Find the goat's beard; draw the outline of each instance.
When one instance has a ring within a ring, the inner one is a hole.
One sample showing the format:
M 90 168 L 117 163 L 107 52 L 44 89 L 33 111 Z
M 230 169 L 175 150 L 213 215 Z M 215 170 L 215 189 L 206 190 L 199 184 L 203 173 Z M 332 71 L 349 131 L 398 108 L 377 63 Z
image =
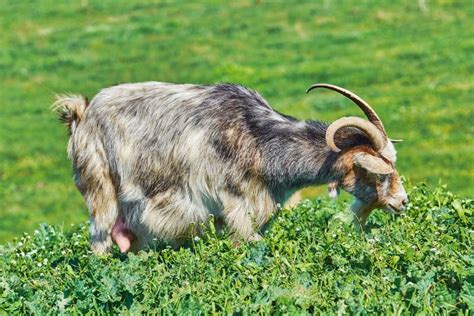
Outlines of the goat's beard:
M 362 228 L 365 226 L 368 217 L 372 211 L 375 208 L 373 204 L 367 203 L 357 198 L 356 198 L 352 204 L 351 206 L 351 210 L 354 214 L 354 220 L 357 225 Z

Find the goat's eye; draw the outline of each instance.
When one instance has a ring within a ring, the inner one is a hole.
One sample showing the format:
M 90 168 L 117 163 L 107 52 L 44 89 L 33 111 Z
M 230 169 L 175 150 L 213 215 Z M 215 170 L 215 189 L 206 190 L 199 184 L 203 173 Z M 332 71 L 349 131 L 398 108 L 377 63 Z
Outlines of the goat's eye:
M 378 177 L 379 180 L 383 182 L 387 180 L 389 176 L 388 174 L 379 174 Z

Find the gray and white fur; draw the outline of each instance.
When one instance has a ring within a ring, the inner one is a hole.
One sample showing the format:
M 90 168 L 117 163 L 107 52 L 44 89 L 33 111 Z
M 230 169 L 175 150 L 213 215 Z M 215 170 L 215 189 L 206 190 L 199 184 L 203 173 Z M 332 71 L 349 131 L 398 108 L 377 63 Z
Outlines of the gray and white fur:
M 372 208 L 381 207 L 396 213 L 402 210 L 407 198 L 394 167 L 395 152 L 392 144 L 385 146 L 386 155 L 362 127 L 354 125 L 341 126 L 332 138 L 339 148 L 331 147 L 327 138 L 328 124 L 317 121 L 300 121 L 276 111 L 256 92 L 241 86 L 232 84 L 203 85 L 146 82 L 119 85 L 103 89 L 89 103 L 81 96 L 59 96 L 55 105 L 61 118 L 69 127 L 68 155 L 72 162 L 75 183 L 84 197 L 90 212 L 92 250 L 98 254 L 110 252 L 112 244 L 111 232 L 118 218 L 122 218 L 127 228 L 135 234 L 136 238 L 133 248 L 140 249 L 156 237 L 179 247 L 192 233 L 200 233 L 195 229 L 212 215 L 232 232 L 235 239 L 260 240 L 259 229 L 270 220 L 277 207 L 298 190 L 309 185 L 329 184 L 332 196 L 341 187 L 356 196 L 355 211 L 364 223 Z M 371 156 L 379 160 L 366 162 Z M 385 162 L 385 168 L 376 166 Z

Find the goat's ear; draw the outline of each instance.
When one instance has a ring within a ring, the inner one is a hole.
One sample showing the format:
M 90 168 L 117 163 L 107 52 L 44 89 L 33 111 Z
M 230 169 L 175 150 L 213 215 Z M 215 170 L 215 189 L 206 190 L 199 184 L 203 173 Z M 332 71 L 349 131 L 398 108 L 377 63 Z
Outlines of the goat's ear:
M 353 161 L 354 165 L 362 168 L 373 174 L 389 174 L 394 172 L 393 168 L 382 159 L 367 153 L 363 152 L 364 153 L 358 153 L 354 155 Z

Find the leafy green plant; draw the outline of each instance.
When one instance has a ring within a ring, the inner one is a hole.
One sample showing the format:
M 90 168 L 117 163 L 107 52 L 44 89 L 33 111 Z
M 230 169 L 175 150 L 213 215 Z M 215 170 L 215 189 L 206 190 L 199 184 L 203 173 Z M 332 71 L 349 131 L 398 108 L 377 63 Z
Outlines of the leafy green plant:
M 280 212 L 260 242 L 243 244 L 234 248 L 226 236 L 217 236 L 211 223 L 205 237 L 194 239 L 190 247 L 174 250 L 158 243 L 153 249 L 136 254 L 120 255 L 116 249 L 112 256 L 98 257 L 89 251 L 87 224 L 81 224 L 67 229 L 43 225 L 32 235 L 26 234 L 1 250 L 0 269 L 0 311 L 8 313 L 111 313 L 126 312 L 135 313 L 155 311 L 177 314 L 240 313 L 244 314 L 265 313 L 349 313 L 409 314 L 422 312 L 426 314 L 453 313 L 465 316 L 474 310 L 474 258 L 473 253 L 474 215 L 474 201 L 457 197 L 442 187 L 433 191 L 422 185 L 413 188 L 410 193 L 411 202 L 405 215 L 397 217 L 378 211 L 371 218 L 365 233 L 358 232 L 350 222 L 351 218 L 344 201 L 336 203 L 327 199 L 305 200 L 293 209 Z

